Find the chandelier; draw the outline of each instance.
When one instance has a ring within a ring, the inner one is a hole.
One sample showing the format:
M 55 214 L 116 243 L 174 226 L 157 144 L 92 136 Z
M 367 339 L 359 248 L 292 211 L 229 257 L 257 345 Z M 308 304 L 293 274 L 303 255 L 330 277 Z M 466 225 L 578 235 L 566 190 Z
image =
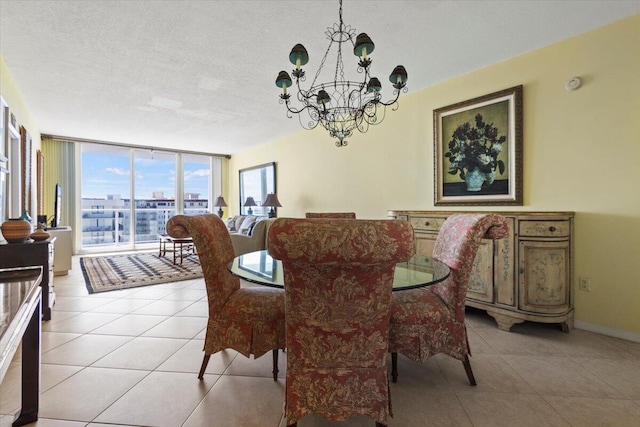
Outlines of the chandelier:
M 387 106 L 394 105 L 393 111 L 398 109 L 397 102 L 401 89 L 406 93 L 407 71 L 401 64 L 395 67 L 389 78 L 394 90 L 394 98 L 386 103 L 381 100 L 381 84 L 378 78 L 370 76 L 369 68 L 372 62 L 369 56 L 374 50 L 374 44 L 366 33 L 362 33 L 357 36 L 354 28 L 344 24 L 342 16 L 342 0 L 340 0 L 339 23 L 334 23 L 325 33 L 330 41 L 329 46 L 322 59 L 309 89 L 304 89 L 299 85 L 306 80 L 305 72 L 301 67 L 309 62 L 309 55 L 303 45 L 296 43 L 289 56 L 289 61 L 297 67 L 292 72 L 297 88 L 296 98 L 301 106 L 297 107 L 291 106 L 291 95 L 286 91 L 293 83 L 289 73 L 281 71 L 274 83 L 284 91 L 280 95 L 280 103 L 285 103 L 287 110 L 287 117 L 292 118 L 294 114 L 298 115 L 300 123 L 304 129 L 313 129 L 320 123 L 331 136 L 337 138 L 336 147 L 347 146 L 346 138 L 350 137 L 355 129 L 364 134 L 370 125 L 374 125 L 383 121 Z M 345 78 L 343 59 L 343 43 L 348 48 L 353 48 L 353 53 L 360 58 L 357 71 L 364 76 L 361 81 L 350 81 Z M 336 68 L 331 82 L 318 82 L 328 56 L 333 47 L 337 50 Z

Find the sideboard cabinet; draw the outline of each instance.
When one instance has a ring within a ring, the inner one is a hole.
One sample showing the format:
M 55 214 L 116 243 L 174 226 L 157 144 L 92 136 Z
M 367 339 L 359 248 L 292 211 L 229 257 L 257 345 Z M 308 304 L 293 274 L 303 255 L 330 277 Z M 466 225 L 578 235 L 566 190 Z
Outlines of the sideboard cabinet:
M 42 279 L 40 285 L 42 289 L 42 320 L 51 320 L 51 310 L 55 301 L 55 296 L 53 284 L 54 276 L 53 266 L 54 262 L 54 246 L 55 236 L 43 241 L 35 241 L 29 240 L 24 243 L 0 243 L 0 268 L 6 268 L 36 266 L 42 266 Z
M 496 241 L 484 240 L 480 246 L 475 261 L 467 292 L 466 305 L 484 310 L 495 319 L 500 329 L 509 331 L 514 324 L 529 321 L 560 324 L 563 331 L 568 332 L 573 328 L 574 311 L 572 289 L 573 263 L 573 212 L 494 212 L 507 218 L 510 230 L 507 237 Z M 431 256 L 439 229 L 449 215 L 466 212 L 440 211 L 407 211 L 393 210 L 388 212 L 388 218 L 408 220 L 413 227 L 417 254 Z

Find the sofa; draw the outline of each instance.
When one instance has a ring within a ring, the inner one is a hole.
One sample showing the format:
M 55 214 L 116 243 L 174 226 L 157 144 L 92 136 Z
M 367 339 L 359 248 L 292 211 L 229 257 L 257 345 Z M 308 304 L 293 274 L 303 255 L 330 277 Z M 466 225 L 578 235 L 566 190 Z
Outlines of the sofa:
M 263 216 L 243 215 L 237 215 L 226 220 L 225 222 L 229 231 L 235 254 L 237 256 L 247 253 L 266 249 L 266 241 L 268 229 L 274 220 Z

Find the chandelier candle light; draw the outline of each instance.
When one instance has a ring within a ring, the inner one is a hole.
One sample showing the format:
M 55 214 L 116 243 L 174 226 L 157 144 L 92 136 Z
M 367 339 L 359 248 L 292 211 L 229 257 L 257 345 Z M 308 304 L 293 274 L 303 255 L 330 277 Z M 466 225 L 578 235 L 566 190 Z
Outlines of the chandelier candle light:
M 297 99 L 301 105 L 298 109 L 290 104 L 291 96 L 286 89 L 294 84 L 288 72 L 280 71 L 275 83 L 283 90 L 279 101 L 287 106 L 287 117 L 291 118 L 293 114 L 297 114 L 303 129 L 314 129 L 319 123 L 336 139 L 336 147 L 347 146 L 346 138 L 350 137 L 355 129 L 365 134 L 369 126 L 383 122 L 386 106 L 396 105 L 392 110 L 397 110 L 397 100 L 402 89 L 406 93 L 407 72 L 403 65 L 396 66 L 389 77 L 394 89 L 394 98 L 388 102 L 381 101 L 381 84 L 378 78 L 370 77 L 369 70 L 372 61 L 369 56 L 374 50 L 375 45 L 366 33 L 362 33 L 355 37 L 356 32 L 354 28 L 344 24 L 342 17 L 342 0 L 340 0 L 339 22 L 325 32 L 330 43 L 309 89 L 303 89 L 299 83 L 306 80 L 302 66 L 308 63 L 310 57 L 302 44 L 295 44 L 289 56 L 289 61 L 297 67 L 292 72 L 297 88 Z M 354 54 L 360 58 L 357 71 L 364 75 L 361 82 L 345 80 L 342 54 L 343 44 L 351 42 Z M 333 46 L 337 47 L 337 59 L 333 81 L 321 83 L 317 82 L 329 53 Z

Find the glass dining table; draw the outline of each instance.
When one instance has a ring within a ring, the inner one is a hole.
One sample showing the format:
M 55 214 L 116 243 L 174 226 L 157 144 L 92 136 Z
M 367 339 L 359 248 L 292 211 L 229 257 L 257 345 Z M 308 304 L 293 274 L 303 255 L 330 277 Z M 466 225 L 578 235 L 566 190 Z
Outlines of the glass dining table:
M 266 249 L 241 255 L 228 264 L 228 268 L 233 275 L 250 282 L 271 287 L 284 288 L 284 274 L 281 261 L 271 257 Z M 447 265 L 437 260 L 419 255 L 415 255 L 407 261 L 396 264 L 394 273 L 393 292 L 429 286 L 444 281 L 450 274 L 450 270 Z

